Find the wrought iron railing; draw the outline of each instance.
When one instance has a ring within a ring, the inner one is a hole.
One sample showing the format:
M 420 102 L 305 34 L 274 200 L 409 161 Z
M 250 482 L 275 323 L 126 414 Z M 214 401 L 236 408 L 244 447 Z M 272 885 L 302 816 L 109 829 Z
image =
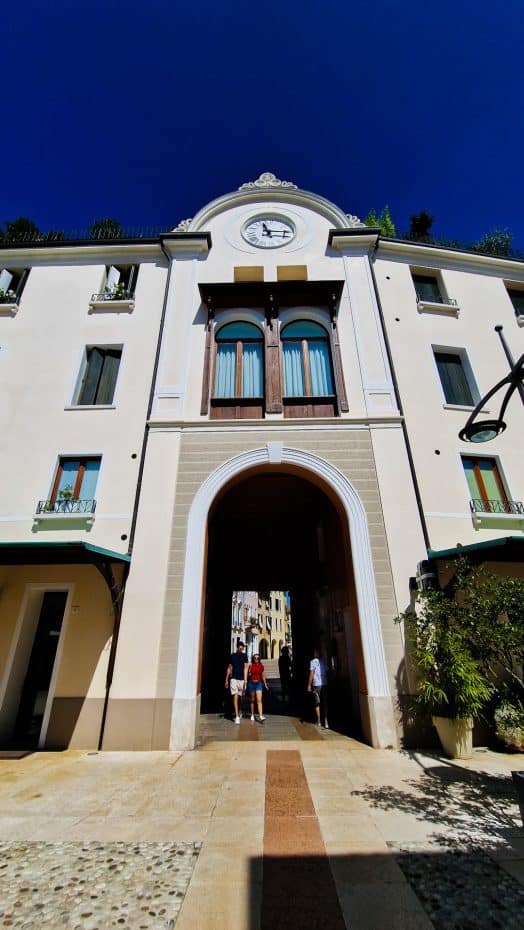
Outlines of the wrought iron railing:
M 111 301 L 130 300 L 134 298 L 134 291 L 128 289 L 112 292 L 103 291 L 105 292 L 92 294 L 91 298 L 91 302 Z
M 473 513 L 500 514 L 507 514 L 520 515 L 524 516 L 524 506 L 522 502 L 518 501 L 489 500 L 485 501 L 481 499 L 474 499 L 470 501 L 470 508 Z
M 457 302 L 456 299 L 446 297 L 442 295 L 438 294 L 427 295 L 423 295 L 418 292 L 416 293 L 418 303 L 432 303 L 443 304 L 453 306 L 457 306 Z
M 96 508 L 96 500 L 90 499 L 58 499 L 54 500 L 46 500 L 38 501 L 36 512 L 38 514 L 85 514 L 94 513 Z

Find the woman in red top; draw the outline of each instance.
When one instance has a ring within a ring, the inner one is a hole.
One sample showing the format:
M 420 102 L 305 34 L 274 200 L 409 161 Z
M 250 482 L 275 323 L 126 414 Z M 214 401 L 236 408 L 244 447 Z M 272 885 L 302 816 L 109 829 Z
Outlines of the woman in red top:
M 269 691 L 264 672 L 264 666 L 260 661 L 260 655 L 256 653 L 248 667 L 248 691 L 250 700 L 251 714 L 251 720 L 255 721 L 254 709 L 255 695 L 257 703 L 257 718 L 260 723 L 265 720 L 262 709 L 262 700 L 263 688 Z

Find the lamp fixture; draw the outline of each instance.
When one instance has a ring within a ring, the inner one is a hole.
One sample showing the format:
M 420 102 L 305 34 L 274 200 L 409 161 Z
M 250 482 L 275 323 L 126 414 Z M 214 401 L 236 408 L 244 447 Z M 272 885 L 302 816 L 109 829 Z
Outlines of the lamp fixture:
M 509 401 L 516 389 L 519 393 L 524 405 L 524 353 L 515 363 L 502 333 L 503 329 L 502 325 L 497 325 L 495 329 L 501 341 L 510 366 L 510 373 L 502 379 L 479 401 L 462 430 L 459 433 L 459 438 L 464 441 L 479 443 L 490 441 L 502 433 L 507 428 L 503 418 Z M 496 419 L 477 420 L 477 415 L 485 404 L 506 384 L 508 387 L 501 404 L 499 414 Z

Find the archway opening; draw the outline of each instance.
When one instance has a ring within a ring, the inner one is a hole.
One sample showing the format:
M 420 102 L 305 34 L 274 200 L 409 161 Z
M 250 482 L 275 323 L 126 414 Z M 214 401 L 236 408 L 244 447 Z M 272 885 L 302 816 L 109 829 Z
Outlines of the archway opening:
M 278 469 L 262 468 L 236 479 L 223 490 L 210 512 L 208 524 L 208 542 L 201 668 L 201 712 L 206 713 L 228 712 L 228 702 L 224 687 L 224 673 L 236 638 L 257 646 L 262 659 L 270 663 L 273 675 L 284 645 L 291 645 L 293 668 L 292 699 L 286 702 L 280 692 L 270 701 L 269 713 L 281 713 L 313 719 L 306 693 L 309 665 L 315 646 L 325 653 L 330 673 L 329 695 L 330 725 L 341 732 L 361 736 L 359 692 L 365 688 L 357 609 L 354 589 L 349 535 L 345 515 L 325 489 L 290 467 L 282 466 Z M 279 596 L 286 599 L 290 615 L 290 629 L 283 623 L 282 630 L 267 626 L 264 605 Z M 252 610 L 243 609 L 251 598 Z

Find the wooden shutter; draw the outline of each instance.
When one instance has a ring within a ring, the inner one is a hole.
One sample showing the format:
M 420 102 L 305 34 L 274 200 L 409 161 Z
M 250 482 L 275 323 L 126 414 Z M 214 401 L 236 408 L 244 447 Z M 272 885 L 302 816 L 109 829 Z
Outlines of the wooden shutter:
M 103 367 L 105 352 L 97 347 L 93 347 L 88 350 L 86 368 L 82 386 L 78 400 L 78 405 L 91 405 L 96 403 L 97 390 Z
M 209 410 L 209 405 L 212 363 L 214 342 L 214 319 L 213 312 L 208 304 L 208 317 L 206 327 L 206 337 L 204 359 L 204 365 L 202 389 L 201 407 L 200 411 L 201 415 L 206 415 Z
M 282 403 L 282 391 L 280 345 L 278 326 L 278 316 L 272 316 L 269 312 L 265 319 L 264 327 L 265 359 L 265 375 L 266 413 L 281 413 L 283 408 Z
M 332 315 L 331 324 L 331 341 L 335 388 L 337 396 L 339 412 L 348 412 L 349 408 L 343 372 L 342 363 L 341 351 L 338 333 L 338 329 L 336 317 Z

